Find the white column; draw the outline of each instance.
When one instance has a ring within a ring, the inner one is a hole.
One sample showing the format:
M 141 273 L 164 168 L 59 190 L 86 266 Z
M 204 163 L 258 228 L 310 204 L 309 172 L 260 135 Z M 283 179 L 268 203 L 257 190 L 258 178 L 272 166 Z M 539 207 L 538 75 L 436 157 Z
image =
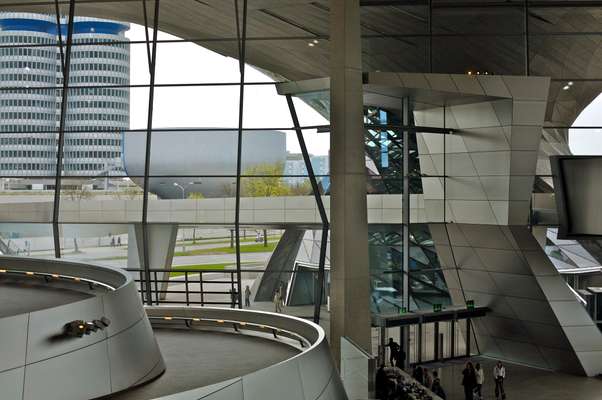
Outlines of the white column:
M 330 50 L 331 62 L 331 256 L 331 307 L 330 338 L 333 355 L 338 365 L 340 350 L 340 337 L 345 336 L 367 351 L 371 352 L 370 315 L 370 295 L 366 190 L 363 117 L 362 76 L 359 0 L 331 0 L 330 14 L 331 20 Z

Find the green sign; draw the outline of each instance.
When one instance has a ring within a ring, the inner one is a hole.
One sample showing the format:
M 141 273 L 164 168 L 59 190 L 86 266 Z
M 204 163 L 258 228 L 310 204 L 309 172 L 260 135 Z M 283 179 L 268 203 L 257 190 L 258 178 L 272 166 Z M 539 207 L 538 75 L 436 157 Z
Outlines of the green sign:
M 404 307 L 400 307 L 399 310 L 399 314 L 403 314 L 407 313 L 407 309 L 404 305 Z
M 442 310 L 442 304 L 433 304 L 433 312 L 441 312 Z
M 468 310 L 473 310 L 475 309 L 475 305 L 474 300 L 467 300 L 466 302 L 466 306 Z

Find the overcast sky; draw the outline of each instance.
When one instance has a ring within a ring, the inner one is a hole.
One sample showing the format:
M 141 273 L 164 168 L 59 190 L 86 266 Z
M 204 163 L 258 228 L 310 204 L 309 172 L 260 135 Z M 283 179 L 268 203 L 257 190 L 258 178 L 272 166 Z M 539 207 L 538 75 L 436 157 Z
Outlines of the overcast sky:
M 569 143 L 571 151 L 576 155 L 602 155 L 602 129 L 571 129 L 569 132 Z M 573 126 L 602 126 L 602 116 L 600 112 L 602 108 L 602 95 L 600 95 L 587 107 L 586 107 L 576 120 Z
M 238 127 L 239 86 L 216 86 L 212 87 L 176 87 L 155 89 L 154 112 L 154 128 L 195 127 Z M 157 47 L 156 83 L 239 82 L 238 60 L 220 55 L 193 43 L 160 43 Z M 244 126 L 250 128 L 274 128 L 293 127 L 285 98 L 277 94 L 274 85 L 262 86 L 245 86 Z M 602 154 L 602 129 L 571 129 L 569 133 L 569 145 L 573 154 Z M 131 129 L 145 128 L 147 123 L 148 88 L 131 88 Z M 131 48 L 131 84 L 149 84 L 146 44 L 133 44 Z M 602 126 L 602 94 L 590 104 L 575 121 L 575 126 Z M 329 144 L 328 134 L 318 134 L 314 130 L 305 132 L 305 137 L 310 153 L 318 155 L 328 154 Z M 296 107 L 301 124 L 308 126 L 328 124 L 327 120 L 303 102 L 296 100 Z M 247 82 L 272 82 L 271 78 L 248 66 L 245 73 Z M 145 40 L 143 26 L 132 24 L 127 36 L 132 40 Z M 287 132 L 287 150 L 296 153 L 300 152 L 295 134 Z M 161 32 L 158 39 L 178 39 L 171 35 Z
M 238 127 L 239 86 L 228 86 L 181 87 L 155 88 L 153 126 L 157 128 L 192 127 Z M 158 43 L 157 48 L 157 62 L 155 76 L 156 84 L 171 83 L 239 82 L 240 77 L 237 59 L 222 56 L 193 43 Z M 284 128 L 293 126 L 290 116 L 285 97 L 277 94 L 274 85 L 245 87 L 244 126 L 248 128 Z M 132 129 L 147 128 L 148 88 L 131 88 L 130 117 Z M 131 84 L 149 84 L 149 79 L 146 44 L 131 44 Z M 314 130 L 303 132 L 310 153 L 317 155 L 327 155 L 329 147 L 329 138 L 327 133 L 318 134 Z M 301 124 L 306 126 L 328 124 L 327 120 L 318 113 L 301 101 L 296 101 L 295 105 Z M 245 73 L 246 82 L 273 82 L 271 78 L 248 66 Z M 132 24 L 127 36 L 132 40 L 145 40 L 144 27 Z M 295 133 L 291 131 L 287 133 L 287 150 L 296 153 L 300 152 Z M 176 39 L 176 37 L 161 32 L 158 39 Z

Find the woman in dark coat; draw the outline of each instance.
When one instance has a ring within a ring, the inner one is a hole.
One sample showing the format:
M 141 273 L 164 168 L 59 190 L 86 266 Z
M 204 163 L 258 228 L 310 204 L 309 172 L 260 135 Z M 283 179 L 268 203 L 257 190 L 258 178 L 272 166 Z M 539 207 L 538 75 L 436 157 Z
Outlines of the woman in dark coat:
M 466 366 L 462 372 L 463 376 L 462 381 L 462 385 L 464 386 L 465 400 L 473 400 L 473 391 L 477 384 L 475 370 L 473 365 L 471 362 L 467 362 Z

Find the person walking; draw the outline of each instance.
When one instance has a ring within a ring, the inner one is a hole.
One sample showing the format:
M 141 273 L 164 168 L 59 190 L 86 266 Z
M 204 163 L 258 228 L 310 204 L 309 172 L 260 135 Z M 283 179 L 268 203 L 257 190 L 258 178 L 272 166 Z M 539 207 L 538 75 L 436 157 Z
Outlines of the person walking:
M 244 293 L 245 299 L 245 307 L 249 307 L 251 306 L 250 299 L 251 295 L 251 291 L 248 285 L 246 285 Z
M 493 374 L 495 382 L 495 395 L 496 399 L 500 399 L 504 400 L 506 397 L 504 389 L 504 381 L 506 377 L 506 372 L 505 368 L 501 362 L 502 361 L 498 361 L 494 368 Z
M 476 386 L 476 377 L 475 370 L 473 364 L 469 360 L 466 365 L 462 373 L 463 375 L 462 384 L 464 388 L 465 400 L 473 400 L 473 391 Z
M 482 386 L 484 382 L 484 372 L 480 365 L 480 363 L 476 363 L 475 368 L 476 382 L 475 395 L 475 399 L 481 400 L 482 398 Z
M 392 367 L 396 366 L 401 368 L 400 365 L 401 364 L 400 359 L 400 352 L 401 348 L 399 344 L 395 342 L 393 338 L 389 338 L 389 342 L 385 346 L 385 347 L 389 347 L 390 353 L 390 358 L 389 356 L 391 368 Z

